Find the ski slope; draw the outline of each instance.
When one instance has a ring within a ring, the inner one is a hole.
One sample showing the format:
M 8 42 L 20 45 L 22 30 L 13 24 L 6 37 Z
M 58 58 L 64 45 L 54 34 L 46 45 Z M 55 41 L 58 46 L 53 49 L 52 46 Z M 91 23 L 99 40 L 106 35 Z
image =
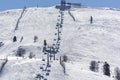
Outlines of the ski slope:
M 68 10 L 64 11 L 62 34 L 61 35 L 61 39 L 60 52 L 56 55 L 56 59 L 58 59 L 58 60 L 53 61 L 53 60 L 49 63 L 51 63 L 51 70 L 50 75 L 46 77 L 49 80 L 114 80 L 113 75 L 114 77 L 114 68 L 119 67 L 120 65 L 120 15 L 120 11 L 116 9 L 102 8 L 91 8 L 88 7 L 84 8 L 72 8 L 70 9 L 70 13 L 71 13 L 73 17 L 71 17 Z M 42 53 L 43 43 L 45 39 L 50 46 L 54 43 L 54 38 L 56 38 L 55 33 L 57 32 L 56 29 L 56 25 L 59 21 L 58 19 L 60 15 L 60 11 L 57 9 L 53 7 L 48 7 L 46 8 L 27 8 L 23 14 L 21 19 L 20 20 L 18 26 L 18 28 L 15 32 L 14 30 L 16 26 L 17 21 L 21 14 L 22 10 L 23 9 L 9 10 L 0 12 L 0 41 L 4 43 L 4 44 L 0 49 L 0 56 L 6 56 L 8 57 L 8 61 L 0 75 L 0 80 L 37 80 L 35 77 L 37 73 L 45 73 L 40 71 L 40 65 L 45 63 L 47 63 L 42 61 L 42 59 L 47 57 Z M 59 56 L 64 55 L 64 54 L 68 56 L 68 62 L 65 63 L 66 69 L 66 74 L 63 73 L 63 70 L 59 62 Z M 90 71 L 89 68 L 91 60 L 100 61 L 99 66 L 99 71 L 98 73 Z M 110 65 L 111 72 L 111 77 L 110 77 L 103 75 L 103 72 L 102 67 L 105 61 L 107 61 Z M 26 51 L 25 58 L 19 58 L 15 56 L 17 50 L 19 46 L 22 46 Z M 32 60 L 28 58 L 30 52 L 34 52 L 35 56 Z M 17 36 L 17 42 L 13 43 L 11 39 L 15 36 Z M 34 36 L 38 36 L 38 40 L 35 44 L 34 42 Z M 93 18 L 93 24 L 90 24 L 90 16 L 94 17 Z M 21 43 L 20 40 L 23 35 L 23 40 Z M 76 20 L 74 22 L 73 16 Z

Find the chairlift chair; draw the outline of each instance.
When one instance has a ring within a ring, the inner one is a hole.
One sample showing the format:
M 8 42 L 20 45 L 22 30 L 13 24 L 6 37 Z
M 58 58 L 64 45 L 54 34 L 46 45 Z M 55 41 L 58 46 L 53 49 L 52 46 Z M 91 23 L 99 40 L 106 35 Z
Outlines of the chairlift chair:
M 47 64 L 47 67 L 51 67 L 51 65 L 49 64 Z
M 43 67 L 40 67 L 40 69 L 43 69 Z
M 42 61 L 45 61 L 45 59 L 42 59 Z
M 47 80 L 47 78 L 46 78 L 42 80 Z
M 49 76 L 49 73 L 46 73 L 46 76 Z

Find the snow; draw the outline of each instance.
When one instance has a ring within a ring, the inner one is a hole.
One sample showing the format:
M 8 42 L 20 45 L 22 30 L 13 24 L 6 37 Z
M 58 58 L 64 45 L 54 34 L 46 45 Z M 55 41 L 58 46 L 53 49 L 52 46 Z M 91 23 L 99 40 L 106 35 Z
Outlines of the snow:
M 120 65 L 120 27 L 119 28 L 120 22 L 120 14 L 119 10 L 115 9 L 104 8 L 72 8 L 70 11 L 73 16 L 75 17 L 75 22 L 72 18 L 68 13 L 68 11 L 64 11 L 63 29 L 62 30 L 61 39 L 60 52 L 56 55 L 56 59 L 58 59 L 58 60 L 53 60 L 50 62 L 51 66 L 50 71 L 51 69 L 50 75 L 45 77 L 49 80 L 114 80 L 113 75 L 114 77 L 114 68 L 119 67 Z M 44 72 L 39 69 L 41 65 L 47 63 L 42 61 L 42 59 L 46 59 L 46 55 L 44 55 L 42 51 L 43 46 L 43 42 L 45 39 L 50 46 L 54 43 L 54 38 L 56 38 L 55 33 L 57 32 L 55 28 L 56 28 L 57 19 L 58 19 L 60 14 L 59 10 L 54 8 L 55 7 L 50 7 L 46 8 L 27 8 L 20 21 L 18 29 L 14 32 L 16 25 L 17 20 L 21 14 L 22 10 L 23 9 L 11 10 L 0 12 L 0 42 L 2 42 L 6 44 L 1 47 L 0 48 L 0 58 L 8 57 L 8 61 L 3 70 L 2 74 L 0 74 L 0 80 L 35 80 L 36 74 L 40 73 L 44 75 Z M 102 67 L 105 61 L 106 61 L 110 64 L 112 76 L 110 77 L 103 75 Z M 68 62 L 65 63 L 66 69 L 66 74 L 63 73 L 63 69 L 59 63 L 59 57 L 65 54 L 68 56 Z M 99 61 L 100 61 L 99 66 L 99 72 L 93 72 L 89 70 L 90 63 L 92 60 Z M 22 46 L 22 48 L 26 49 L 26 53 L 24 58 L 20 57 L 16 57 L 16 52 L 19 46 Z M 36 55 L 33 59 L 29 59 L 28 57 L 31 51 L 32 52 Z M 13 36 L 17 36 L 17 42 L 13 43 L 12 40 Z M 93 16 L 93 24 L 90 24 L 89 19 L 90 21 L 90 16 Z M 34 42 L 34 36 L 38 36 L 38 40 L 35 44 Z M 23 35 L 23 40 L 21 43 L 20 40 Z

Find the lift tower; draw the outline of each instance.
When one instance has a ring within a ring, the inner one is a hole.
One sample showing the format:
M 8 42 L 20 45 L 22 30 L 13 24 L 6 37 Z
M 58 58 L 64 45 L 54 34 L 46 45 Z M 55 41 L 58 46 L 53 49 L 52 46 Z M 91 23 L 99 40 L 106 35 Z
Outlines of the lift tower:
M 65 6 L 66 5 L 66 1 L 65 0 L 61 0 L 61 6 Z

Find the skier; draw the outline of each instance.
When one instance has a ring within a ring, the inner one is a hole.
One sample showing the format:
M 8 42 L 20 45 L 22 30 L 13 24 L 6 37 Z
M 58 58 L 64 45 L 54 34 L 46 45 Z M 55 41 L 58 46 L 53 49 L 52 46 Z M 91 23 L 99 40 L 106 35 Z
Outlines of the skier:
M 105 64 L 103 66 L 104 75 L 110 76 L 110 66 L 106 61 Z
M 90 24 L 94 23 L 93 22 L 93 18 L 94 17 L 90 16 Z
M 13 38 L 13 42 L 16 42 L 17 41 L 17 37 L 15 35 Z

